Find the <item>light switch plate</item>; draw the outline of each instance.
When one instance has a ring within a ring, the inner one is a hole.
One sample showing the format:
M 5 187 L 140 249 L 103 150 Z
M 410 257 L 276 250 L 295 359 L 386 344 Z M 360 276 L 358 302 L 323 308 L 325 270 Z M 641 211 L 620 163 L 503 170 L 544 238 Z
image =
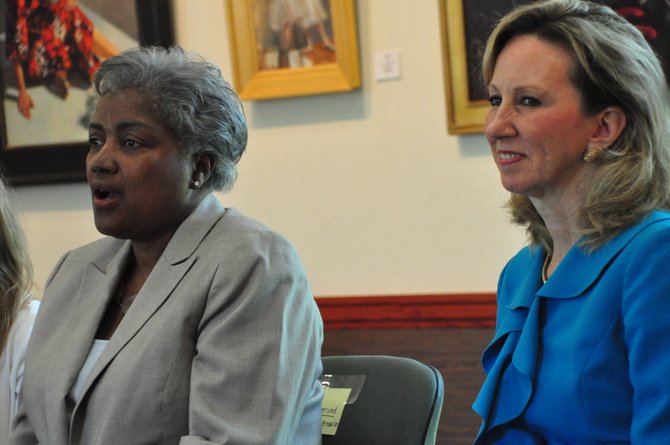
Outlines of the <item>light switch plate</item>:
M 375 79 L 378 81 L 400 79 L 401 75 L 400 64 L 400 51 L 380 51 L 375 53 Z

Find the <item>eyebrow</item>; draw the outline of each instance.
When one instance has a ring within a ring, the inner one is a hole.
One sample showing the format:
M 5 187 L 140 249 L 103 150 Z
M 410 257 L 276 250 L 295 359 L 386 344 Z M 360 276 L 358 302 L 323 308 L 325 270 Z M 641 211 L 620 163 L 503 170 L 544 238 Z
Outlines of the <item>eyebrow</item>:
M 530 92 L 534 94 L 539 94 L 544 92 L 545 88 L 535 84 L 523 84 L 512 87 L 512 93 L 515 94 Z M 498 92 L 502 91 L 493 83 L 489 83 L 487 86 L 487 90 L 489 94 L 492 89 Z
M 141 121 L 135 120 L 128 120 L 126 121 L 121 121 L 116 125 L 115 130 L 124 130 L 130 128 L 151 128 L 151 125 L 148 124 Z M 96 122 L 91 122 L 89 125 L 89 130 L 94 130 L 103 131 L 105 127 L 101 124 Z

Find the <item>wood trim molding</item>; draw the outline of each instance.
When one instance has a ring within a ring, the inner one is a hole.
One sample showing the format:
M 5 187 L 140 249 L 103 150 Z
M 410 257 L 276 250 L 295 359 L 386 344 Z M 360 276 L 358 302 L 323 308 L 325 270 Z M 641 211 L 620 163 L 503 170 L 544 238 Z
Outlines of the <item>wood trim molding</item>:
M 326 297 L 317 297 L 316 301 L 321 313 L 326 330 L 352 329 L 390 329 L 495 327 L 496 313 L 496 297 L 494 293 L 476 293 L 474 294 L 441 294 L 419 295 L 376 296 Z

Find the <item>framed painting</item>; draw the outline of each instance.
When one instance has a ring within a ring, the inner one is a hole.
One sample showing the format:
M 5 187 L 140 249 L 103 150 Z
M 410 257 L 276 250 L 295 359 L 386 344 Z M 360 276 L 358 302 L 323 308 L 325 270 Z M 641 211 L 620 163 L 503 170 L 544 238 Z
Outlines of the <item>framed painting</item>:
M 78 181 L 85 180 L 85 156 L 87 151 L 88 125 L 95 97 L 91 79 L 100 61 L 122 50 L 139 45 L 153 45 L 170 46 L 174 41 L 170 0 L 116 0 L 112 2 L 101 0 L 40 0 L 36 2 L 21 2 L 6 0 L 0 6 L 0 89 L 3 101 L 0 107 L 0 165 L 13 185 Z
M 535 0 L 497 0 L 493 3 L 489 0 L 439 0 L 440 10 L 448 131 L 453 134 L 481 133 L 488 105 L 485 86 L 482 84 L 480 64 L 488 36 L 499 18 L 511 10 L 514 6 L 531 2 Z M 667 77 L 670 72 L 670 2 L 642 2 L 638 0 L 595 0 L 599 3 L 608 5 L 640 29 L 662 61 Z
M 360 86 L 360 76 L 356 17 L 354 0 L 229 0 L 227 4 L 234 86 L 240 97 L 245 100 L 259 100 L 350 91 Z

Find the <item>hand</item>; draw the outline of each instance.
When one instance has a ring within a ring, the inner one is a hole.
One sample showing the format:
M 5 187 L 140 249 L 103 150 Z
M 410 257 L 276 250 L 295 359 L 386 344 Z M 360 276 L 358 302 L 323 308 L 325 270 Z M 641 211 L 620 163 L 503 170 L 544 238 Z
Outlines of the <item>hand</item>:
M 18 112 L 22 115 L 27 119 L 31 119 L 31 108 L 34 108 L 34 103 L 31 97 L 26 90 L 20 90 L 18 97 Z
M 69 11 L 70 11 L 75 8 L 78 7 L 77 2 L 76 0 L 66 0 L 65 5 L 65 9 Z

